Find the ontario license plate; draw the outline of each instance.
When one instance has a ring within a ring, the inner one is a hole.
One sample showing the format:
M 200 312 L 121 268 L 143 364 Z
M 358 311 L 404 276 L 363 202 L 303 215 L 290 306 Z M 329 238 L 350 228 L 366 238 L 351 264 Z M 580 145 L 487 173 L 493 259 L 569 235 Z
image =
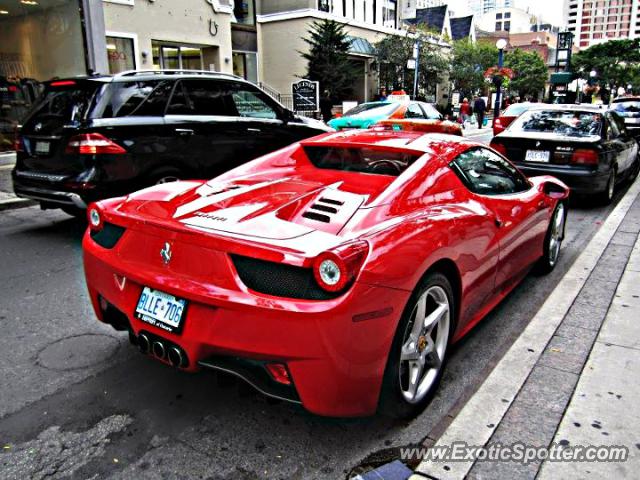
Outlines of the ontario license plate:
M 169 332 L 176 333 L 181 330 L 183 317 L 186 307 L 186 300 L 178 298 L 174 296 L 148 287 L 144 287 L 136 307 L 136 316 L 141 320 Z
M 525 160 L 533 162 L 549 162 L 550 155 L 550 151 L 527 150 Z
M 40 154 L 49 154 L 50 150 L 50 143 L 48 142 L 37 141 L 35 144 L 35 153 Z

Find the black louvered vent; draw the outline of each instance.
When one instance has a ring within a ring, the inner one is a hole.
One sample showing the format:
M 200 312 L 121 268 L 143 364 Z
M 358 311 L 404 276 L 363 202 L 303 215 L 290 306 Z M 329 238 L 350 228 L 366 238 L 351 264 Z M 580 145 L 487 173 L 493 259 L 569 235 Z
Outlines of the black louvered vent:
M 231 254 L 230 256 L 241 280 L 249 288 L 257 292 L 280 297 L 313 300 L 325 300 L 339 297 L 343 292 L 334 293 L 325 291 L 318 286 L 313 275 L 312 269 L 261 260 L 243 256 Z
M 337 214 L 339 206 L 343 205 L 343 202 L 322 197 L 315 203 L 310 206 L 310 210 L 302 214 L 302 217 L 325 223 L 330 223 L 331 217 L 327 214 Z M 319 212 L 325 212 L 323 213 L 317 213 Z

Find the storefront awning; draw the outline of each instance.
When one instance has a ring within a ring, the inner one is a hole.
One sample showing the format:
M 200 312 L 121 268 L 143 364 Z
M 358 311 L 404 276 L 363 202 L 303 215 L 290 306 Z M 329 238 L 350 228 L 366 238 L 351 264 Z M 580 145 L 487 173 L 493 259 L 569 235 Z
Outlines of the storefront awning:
M 550 82 L 552 85 L 555 84 L 566 84 L 570 83 L 573 79 L 575 75 L 571 72 L 559 72 L 557 73 L 552 73 L 550 77 Z
M 356 55 L 375 56 L 375 49 L 371 43 L 367 40 L 360 37 L 350 36 L 346 38 L 351 42 L 351 44 L 349 52 Z

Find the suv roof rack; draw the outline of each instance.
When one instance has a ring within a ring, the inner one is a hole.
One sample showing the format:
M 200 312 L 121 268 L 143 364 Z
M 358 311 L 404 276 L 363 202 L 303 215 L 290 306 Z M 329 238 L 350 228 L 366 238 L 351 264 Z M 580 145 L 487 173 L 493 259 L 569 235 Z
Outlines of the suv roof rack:
M 116 77 L 126 77 L 138 75 L 160 74 L 179 75 L 205 75 L 222 76 L 242 80 L 246 79 L 233 74 L 222 72 L 202 70 L 174 69 L 160 69 L 158 70 L 131 70 L 122 72 L 113 76 Z

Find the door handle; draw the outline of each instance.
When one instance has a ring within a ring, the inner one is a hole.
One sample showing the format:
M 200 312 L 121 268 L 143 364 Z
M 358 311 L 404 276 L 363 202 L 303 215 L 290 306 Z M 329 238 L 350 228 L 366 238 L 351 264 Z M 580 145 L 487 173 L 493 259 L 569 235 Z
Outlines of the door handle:
M 496 226 L 496 227 L 501 228 L 504 224 L 504 222 L 500 219 L 497 217 L 495 217 L 494 222 Z
M 260 133 L 261 131 L 261 129 L 257 128 L 247 128 L 248 133 L 249 132 Z
M 175 132 L 182 136 L 189 136 L 194 134 L 194 131 L 191 129 L 175 129 Z

